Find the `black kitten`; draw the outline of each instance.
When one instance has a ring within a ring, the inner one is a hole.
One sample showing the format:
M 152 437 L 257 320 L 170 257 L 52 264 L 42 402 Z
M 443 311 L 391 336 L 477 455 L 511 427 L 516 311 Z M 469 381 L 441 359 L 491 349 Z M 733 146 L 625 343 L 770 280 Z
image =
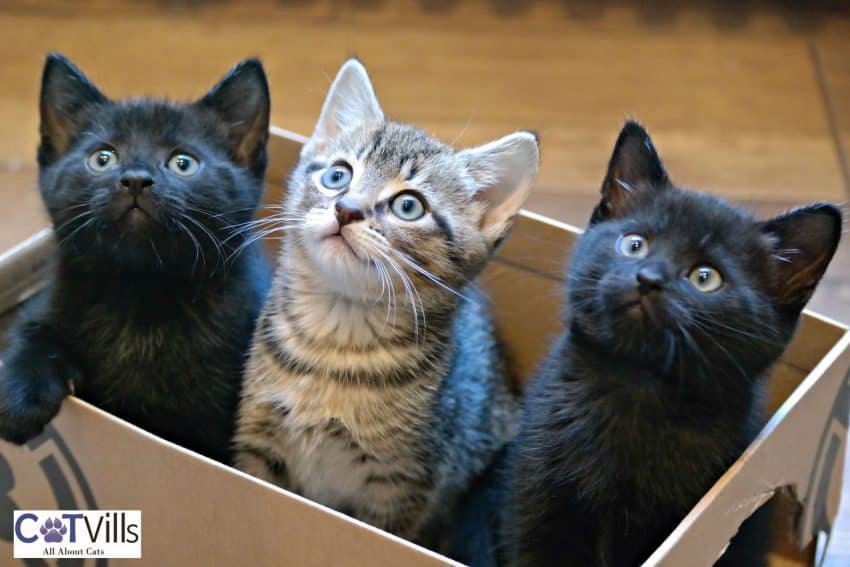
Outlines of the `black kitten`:
M 158 100 L 109 101 L 74 65 L 60 55 L 49 55 L 44 69 L 41 96 L 40 189 L 59 244 L 51 288 L 26 309 L 13 329 L 0 372 L 0 436 L 19 444 L 39 434 L 71 392 L 152 432 L 221 461 L 227 458 L 245 355 L 269 278 L 261 251 L 251 248 L 239 255 L 231 254 L 248 236 L 232 228 L 250 220 L 262 197 L 270 103 L 264 70 L 257 59 L 242 62 L 205 96 L 194 103 L 176 104 Z
M 619 136 L 591 225 L 576 247 L 567 278 L 569 309 L 566 332 L 557 340 L 535 379 L 526 400 L 521 431 L 513 450 L 504 531 L 508 562 L 513 565 L 631 566 L 642 563 L 749 444 L 761 422 L 758 407 L 760 379 L 792 338 L 800 314 L 836 250 L 841 231 L 842 215 L 835 206 L 819 204 L 797 209 L 766 222 L 757 222 L 745 211 L 717 198 L 673 187 L 646 132 L 637 123 L 628 123 Z M 769 534 L 759 531 L 771 518 L 748 520 L 720 564 L 758 566 L 769 543 Z

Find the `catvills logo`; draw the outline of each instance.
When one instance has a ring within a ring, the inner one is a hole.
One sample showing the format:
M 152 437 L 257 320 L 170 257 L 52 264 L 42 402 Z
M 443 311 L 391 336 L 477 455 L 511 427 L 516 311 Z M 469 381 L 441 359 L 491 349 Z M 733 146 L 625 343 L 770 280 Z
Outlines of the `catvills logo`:
M 0 441 L 0 566 L 10 562 L 18 542 L 15 533 L 15 510 L 97 510 L 101 507 L 81 465 L 57 429 L 52 424 L 47 426 L 43 433 L 23 446 L 14 446 Z M 45 516 L 37 527 L 39 536 L 38 545 L 59 546 L 59 542 L 44 540 L 49 535 L 51 540 L 62 536 L 64 544 L 69 540 L 70 521 L 59 518 L 61 525 L 56 526 L 54 513 Z M 107 556 L 77 556 L 72 560 L 60 559 L 50 560 L 39 554 L 40 559 L 28 559 L 22 563 L 35 567 L 45 567 L 72 564 L 79 567 L 109 567 L 110 561 Z M 29 522 L 22 526 L 27 536 L 31 536 Z M 45 523 L 48 518 L 53 522 L 52 528 Z
M 141 511 L 28 510 L 14 511 L 13 521 L 14 531 L 14 558 L 89 558 L 94 557 L 141 558 Z

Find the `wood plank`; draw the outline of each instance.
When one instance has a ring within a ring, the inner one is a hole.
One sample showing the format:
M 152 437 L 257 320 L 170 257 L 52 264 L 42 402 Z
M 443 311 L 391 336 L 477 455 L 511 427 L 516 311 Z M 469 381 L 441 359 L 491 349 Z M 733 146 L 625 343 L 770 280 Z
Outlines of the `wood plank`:
M 762 37 L 794 35 L 800 37 L 840 37 L 850 31 L 850 7 L 838 0 L 816 0 L 804 3 L 777 3 L 771 0 L 749 0 L 745 2 L 730 0 L 695 0 L 684 4 L 661 0 L 640 3 L 588 0 L 417 0 L 135 0 L 121 2 L 121 14 L 136 16 L 160 12 L 165 8 L 179 10 L 193 18 L 225 20 L 232 23 L 251 18 L 282 20 L 290 19 L 339 20 L 367 26 L 402 25 L 411 27 L 432 26 L 470 31 L 509 31 L 519 25 L 526 30 L 556 29 L 569 32 L 578 29 L 597 31 L 671 30 L 689 34 L 696 30 L 706 30 L 723 34 L 745 34 L 750 37 Z M 18 0 L 0 2 L 0 6 L 18 13 L 54 13 L 99 17 L 114 11 L 116 4 L 113 0 L 87 0 L 71 4 L 66 0 Z
M 516 29 L 509 40 L 484 28 L 474 33 L 455 28 L 391 26 L 388 30 L 336 20 L 274 21 L 245 17 L 230 25 L 208 18 L 182 20 L 180 35 L 162 35 L 162 27 L 185 12 L 165 9 L 140 13 L 130 20 L 114 9 L 97 12 L 97 17 L 11 12 L 0 19 L 0 35 L 7 39 L 7 63 L 0 72 L 5 88 L 0 116 L 14 134 L 0 141 L 0 158 L 31 159 L 35 138 L 35 98 L 43 52 L 60 45 L 113 96 L 159 92 L 174 97 L 197 96 L 234 62 L 249 53 L 264 56 L 274 88 L 274 122 L 299 131 L 310 131 L 331 77 L 346 54 L 359 53 L 369 65 L 388 114 L 421 125 L 449 141 L 462 132 L 461 144 L 478 143 L 517 128 L 534 128 L 543 134 L 542 184 L 578 192 L 595 192 L 621 121 L 629 114 L 646 121 L 675 178 L 683 184 L 714 189 L 723 195 L 766 200 L 804 194 L 813 199 L 839 199 L 843 190 L 805 41 L 794 37 L 768 37 L 759 41 L 702 29 L 688 35 L 676 28 L 642 36 L 634 33 L 544 30 Z
M 850 33 L 840 38 L 830 37 L 817 39 L 814 43 L 814 55 L 818 67 L 828 113 L 832 121 L 834 136 L 840 163 L 844 177 L 848 196 L 850 196 L 850 55 Z

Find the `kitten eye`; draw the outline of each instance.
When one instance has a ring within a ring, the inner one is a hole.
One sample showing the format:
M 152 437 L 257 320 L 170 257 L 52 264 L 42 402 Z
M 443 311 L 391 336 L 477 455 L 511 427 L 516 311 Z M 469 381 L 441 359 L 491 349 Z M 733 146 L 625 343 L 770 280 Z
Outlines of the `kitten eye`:
M 398 194 L 390 204 L 392 212 L 399 218 L 406 221 L 414 221 L 423 217 L 426 211 L 425 204 L 421 198 L 410 192 Z
M 710 293 L 716 291 L 721 288 L 724 282 L 723 278 L 719 272 L 711 266 L 702 265 L 693 269 L 689 274 L 688 278 L 692 285 L 700 291 L 706 293 Z
M 168 169 L 180 176 L 190 176 L 196 174 L 200 167 L 200 164 L 198 160 L 190 155 L 183 153 L 176 153 L 168 160 L 167 165 Z
M 102 148 L 93 152 L 87 159 L 87 164 L 90 169 L 97 173 L 105 172 L 115 168 L 118 164 L 118 156 L 116 151 L 112 149 L 106 149 Z
M 327 189 L 335 191 L 339 191 L 345 188 L 350 184 L 352 177 L 352 171 L 349 165 L 345 163 L 340 163 L 329 167 L 325 170 L 320 179 L 323 186 Z
M 649 247 L 648 240 L 639 234 L 631 233 L 620 237 L 617 243 L 618 250 L 622 255 L 630 257 L 643 258 L 648 254 Z

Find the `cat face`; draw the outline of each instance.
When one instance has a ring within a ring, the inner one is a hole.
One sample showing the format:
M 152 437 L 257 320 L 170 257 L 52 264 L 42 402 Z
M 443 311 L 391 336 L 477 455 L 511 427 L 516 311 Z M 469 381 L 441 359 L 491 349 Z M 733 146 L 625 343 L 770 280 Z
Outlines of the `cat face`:
M 401 293 L 414 293 L 411 286 L 444 286 L 456 289 L 476 275 L 498 242 L 504 237 L 535 179 L 538 161 L 537 139 L 530 133 L 520 132 L 478 148 L 456 151 L 411 126 L 385 121 L 364 67 L 354 59 L 344 64 L 329 94 L 313 136 L 302 151 L 301 162 L 293 174 L 285 208 L 285 222 L 291 225 L 297 243 L 304 251 L 313 269 L 340 294 L 374 296 L 391 285 Z
M 823 274 L 837 246 L 841 228 L 841 211 L 830 205 L 815 205 L 798 209 L 767 222 L 757 222 L 748 212 L 709 195 L 673 188 L 646 132 L 638 124 L 628 123 L 620 135 L 602 191 L 603 198 L 577 248 L 568 277 L 571 316 L 577 328 L 619 352 L 669 372 L 684 374 L 756 376 L 779 355 L 793 332 L 798 316 Z
M 238 243 L 233 226 L 249 221 L 262 195 L 269 110 L 268 92 L 263 68 L 257 60 L 243 61 L 204 97 L 195 103 L 177 104 L 148 99 L 114 102 L 107 99 L 74 65 L 59 55 L 49 55 L 44 71 L 41 98 L 41 142 L 39 153 L 41 191 L 61 246 L 80 260 L 107 260 L 129 270 L 167 270 L 173 274 L 215 272 Z

